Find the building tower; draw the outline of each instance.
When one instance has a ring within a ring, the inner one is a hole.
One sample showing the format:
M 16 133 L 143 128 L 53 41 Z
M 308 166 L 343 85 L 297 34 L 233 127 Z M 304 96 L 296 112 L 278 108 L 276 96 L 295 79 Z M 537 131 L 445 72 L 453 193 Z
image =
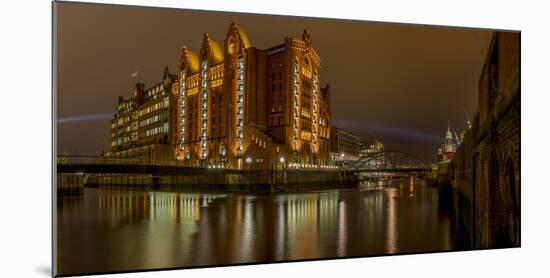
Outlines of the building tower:
M 445 135 L 445 143 L 440 146 L 438 150 L 438 161 L 441 162 L 445 162 L 451 160 L 456 151 L 457 147 L 457 145 L 453 142 L 453 138 L 452 133 L 450 127 L 450 123 L 448 120 L 448 128 Z

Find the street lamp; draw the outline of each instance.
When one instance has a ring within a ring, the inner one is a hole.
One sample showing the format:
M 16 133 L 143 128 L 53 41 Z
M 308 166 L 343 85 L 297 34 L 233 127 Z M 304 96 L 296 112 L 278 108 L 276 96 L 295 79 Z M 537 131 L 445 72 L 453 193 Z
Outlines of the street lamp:
M 283 180 L 283 184 L 286 184 L 286 172 L 285 161 L 285 157 L 283 156 L 281 156 L 279 160 L 281 164 L 282 176 Z
M 226 150 L 225 146 L 222 146 L 220 152 L 220 153 L 222 160 L 222 167 L 225 168 L 225 162 L 226 154 Z
M 252 159 L 249 155 L 247 158 L 246 156 L 245 163 L 247 164 L 247 168 L 249 171 L 251 166 L 249 165 L 252 163 Z

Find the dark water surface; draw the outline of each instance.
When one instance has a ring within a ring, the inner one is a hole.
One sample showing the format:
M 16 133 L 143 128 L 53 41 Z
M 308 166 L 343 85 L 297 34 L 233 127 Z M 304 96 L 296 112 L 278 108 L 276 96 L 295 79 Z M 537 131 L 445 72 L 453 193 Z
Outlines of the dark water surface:
M 86 189 L 83 196 L 60 198 L 57 205 L 58 221 L 57 254 L 59 274 L 119 271 L 158 268 L 183 267 L 258 262 L 388 254 L 449 250 L 454 248 L 449 218 L 446 212 L 439 210 L 437 189 L 423 185 L 421 181 L 414 182 L 406 180 L 377 190 L 367 190 L 364 186 L 351 190 L 338 190 L 308 193 L 274 195 L 270 196 L 130 191 L 99 189 Z

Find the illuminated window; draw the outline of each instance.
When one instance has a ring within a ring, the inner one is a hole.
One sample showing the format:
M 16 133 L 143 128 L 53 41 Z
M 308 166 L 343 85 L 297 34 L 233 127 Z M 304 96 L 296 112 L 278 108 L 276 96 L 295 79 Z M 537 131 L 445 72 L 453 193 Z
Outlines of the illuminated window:
M 237 124 L 236 129 L 238 150 L 242 150 L 244 121 L 243 117 L 244 117 L 243 113 L 244 109 L 244 79 L 243 81 L 244 75 L 244 59 L 241 55 L 238 58 L 238 67 L 237 71 L 238 77 L 237 96 Z
M 201 154 L 201 158 L 204 159 L 206 158 L 207 130 L 207 120 L 208 122 L 207 115 L 208 109 L 207 104 L 208 94 L 208 90 L 207 86 L 208 82 L 208 54 L 205 52 L 202 57 L 201 67 L 202 93 L 202 111 L 203 109 L 202 118 L 202 126 L 201 149 L 202 147 Z

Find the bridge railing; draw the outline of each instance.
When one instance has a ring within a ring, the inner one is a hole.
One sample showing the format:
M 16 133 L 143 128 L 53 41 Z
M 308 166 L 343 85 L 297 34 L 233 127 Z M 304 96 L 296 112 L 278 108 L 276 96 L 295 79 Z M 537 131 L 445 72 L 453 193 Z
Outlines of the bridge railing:
M 98 164 L 121 165 L 148 165 L 171 166 L 184 166 L 183 162 L 175 161 L 156 160 L 144 159 L 115 158 L 111 158 L 91 156 L 57 156 L 57 164 L 69 164 L 73 165 L 84 164 Z

